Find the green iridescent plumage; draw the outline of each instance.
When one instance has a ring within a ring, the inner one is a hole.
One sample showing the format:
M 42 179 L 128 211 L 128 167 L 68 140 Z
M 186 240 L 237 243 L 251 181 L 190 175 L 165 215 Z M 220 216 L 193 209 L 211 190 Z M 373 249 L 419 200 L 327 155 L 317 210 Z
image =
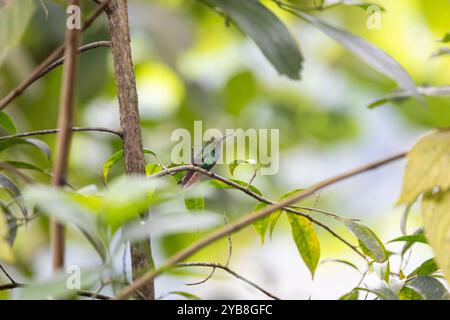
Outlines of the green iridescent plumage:
M 217 139 L 213 137 L 205 143 L 202 147 L 201 152 L 194 157 L 194 164 L 206 170 L 212 169 L 219 159 L 221 146 L 222 142 L 227 136 Z M 181 180 L 180 183 L 184 188 L 188 188 L 197 182 L 200 178 L 202 174 L 199 172 L 193 170 L 189 170 Z

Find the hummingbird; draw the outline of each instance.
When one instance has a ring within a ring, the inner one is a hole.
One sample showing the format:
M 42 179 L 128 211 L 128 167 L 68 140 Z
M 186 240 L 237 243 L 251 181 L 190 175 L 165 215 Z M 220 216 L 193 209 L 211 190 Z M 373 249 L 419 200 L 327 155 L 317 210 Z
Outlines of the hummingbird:
M 201 150 L 193 159 L 193 164 L 202 168 L 209 171 L 213 168 L 220 156 L 221 146 L 224 139 L 233 134 L 229 134 L 220 138 L 212 137 L 203 145 Z M 186 189 L 192 186 L 199 180 L 203 173 L 193 170 L 189 170 L 182 178 L 179 183 Z

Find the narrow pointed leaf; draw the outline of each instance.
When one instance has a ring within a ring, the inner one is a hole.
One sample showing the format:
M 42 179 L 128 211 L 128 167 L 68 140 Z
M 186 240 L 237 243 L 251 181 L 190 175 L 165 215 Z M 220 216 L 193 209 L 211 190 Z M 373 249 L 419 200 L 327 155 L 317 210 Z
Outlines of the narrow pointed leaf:
M 14 121 L 9 115 L 4 112 L 0 111 L 0 127 L 1 127 L 7 132 L 10 134 L 15 134 L 17 133 L 17 129 Z
M 450 298 L 449 293 L 442 283 L 436 279 L 429 276 L 419 276 L 408 282 L 407 282 L 406 286 L 412 289 L 422 296 L 426 300 L 447 300 Z
M 266 216 L 253 222 L 253 225 L 255 229 L 259 235 L 261 240 L 261 243 L 264 244 L 266 234 L 270 217 L 271 216 Z M 268 205 L 264 203 L 259 203 L 254 207 L 253 212 L 256 212 L 262 209 Z
M 400 87 L 410 92 L 420 101 L 424 104 L 424 100 L 417 89 L 414 82 L 404 68 L 388 54 L 374 45 L 359 37 L 346 31 L 339 29 L 328 24 L 315 16 L 313 16 L 303 12 L 297 11 L 298 15 L 313 25 L 345 47 L 362 60 L 379 72 L 397 82 Z
M 316 269 L 319 262 L 320 256 L 320 243 L 316 233 L 310 221 L 304 217 L 289 213 L 287 214 L 288 219 L 291 226 L 292 234 L 294 241 L 303 260 L 307 266 L 311 273 L 313 277 Z
M 302 67 L 303 59 L 298 44 L 293 38 L 288 30 L 281 20 L 258 0 L 205 0 L 205 2 L 227 16 L 230 20 L 234 22 L 239 29 L 253 40 L 265 56 L 272 64 L 280 74 L 285 75 L 292 79 L 300 79 L 300 72 Z
M 357 237 L 362 249 L 365 254 L 379 263 L 382 263 L 386 261 L 388 257 L 388 255 L 382 243 L 374 233 L 374 232 L 367 227 L 352 221 L 347 221 L 345 224 L 352 234 Z

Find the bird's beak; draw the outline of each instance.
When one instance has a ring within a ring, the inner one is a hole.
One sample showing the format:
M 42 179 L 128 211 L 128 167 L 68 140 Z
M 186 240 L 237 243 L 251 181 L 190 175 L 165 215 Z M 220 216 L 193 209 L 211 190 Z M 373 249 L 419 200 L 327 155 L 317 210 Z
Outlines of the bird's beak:
M 232 133 L 227 135 L 226 135 L 221 138 L 220 141 L 222 141 L 226 139 L 226 138 L 235 134 Z

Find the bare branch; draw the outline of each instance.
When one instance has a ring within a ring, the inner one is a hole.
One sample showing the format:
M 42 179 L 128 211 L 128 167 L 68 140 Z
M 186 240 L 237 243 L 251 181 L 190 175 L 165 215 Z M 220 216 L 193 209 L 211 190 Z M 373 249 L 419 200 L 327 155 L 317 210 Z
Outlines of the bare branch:
M 370 164 L 362 166 L 333 177 L 326 179 L 311 186 L 283 200 L 276 204 L 270 205 L 256 212 L 247 215 L 227 227 L 220 229 L 210 235 L 179 252 L 170 258 L 156 270 L 147 272 L 132 284 L 124 288 L 116 297 L 118 299 L 128 298 L 131 294 L 162 273 L 167 269 L 181 262 L 205 247 L 231 233 L 237 232 L 251 224 L 255 221 L 268 215 L 277 210 L 282 209 L 309 196 L 326 187 L 349 178 L 375 169 L 403 158 L 408 154 L 404 152 Z
M 220 181 L 234 188 L 243 192 L 257 200 L 264 203 L 269 204 L 273 204 L 277 203 L 254 192 L 248 188 L 240 185 L 234 182 L 212 172 L 199 167 L 194 165 L 188 165 L 184 166 L 174 167 L 152 175 L 148 178 L 159 177 L 179 171 L 192 170 L 200 172 L 205 175 L 209 177 Z M 286 206 L 281 209 L 290 213 L 305 217 L 313 223 L 323 228 L 350 248 L 360 256 L 365 259 L 366 257 L 354 246 L 342 237 L 329 227 L 323 223 L 307 214 L 297 210 L 293 209 L 292 206 Z M 323 213 L 325 211 L 313 208 L 303 207 L 307 210 Z M 346 220 L 346 218 L 338 217 L 342 220 Z M 339 216 L 332 214 L 336 217 Z
M 0 100 L 0 110 L 4 109 L 7 105 L 17 97 L 23 93 L 30 85 L 40 78 L 41 72 L 63 55 L 65 46 L 62 44 L 53 51 L 45 60 L 36 67 L 27 79 L 26 79 L 8 94 L 4 98 Z M 101 5 L 99 5 L 89 18 L 85 22 L 80 32 L 82 32 L 89 28 L 96 18 L 100 15 L 111 0 L 104 0 Z
M 269 292 L 261 287 L 255 283 L 249 280 L 236 272 L 232 270 L 228 267 L 217 263 L 195 262 L 189 262 L 185 263 L 180 263 L 174 266 L 178 268 L 183 267 L 206 267 L 213 268 L 213 270 L 218 269 L 220 269 L 225 271 L 233 276 L 238 279 L 246 283 L 273 299 L 277 300 L 281 300 L 280 298 Z M 204 280 L 203 282 L 211 277 L 212 275 L 211 276 Z

